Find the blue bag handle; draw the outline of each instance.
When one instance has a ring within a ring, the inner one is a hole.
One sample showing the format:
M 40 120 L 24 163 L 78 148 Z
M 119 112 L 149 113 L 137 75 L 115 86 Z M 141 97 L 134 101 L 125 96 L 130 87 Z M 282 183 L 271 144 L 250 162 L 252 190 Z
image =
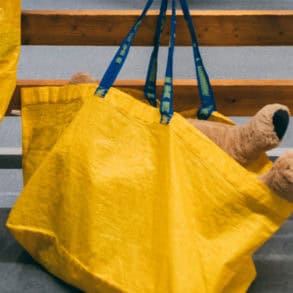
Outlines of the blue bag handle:
M 208 75 L 203 63 L 198 44 L 195 31 L 190 14 L 188 4 L 186 0 L 180 0 L 181 7 L 186 21 L 188 26 L 192 42 L 193 53 L 195 62 L 196 75 L 197 77 L 199 94 L 201 102 L 201 105 L 196 116 L 200 119 L 208 119 L 212 112 L 216 110 L 216 105 L 212 89 Z
M 105 97 L 108 91 L 112 86 L 116 79 L 126 59 L 136 34 L 141 24 L 141 23 L 152 4 L 154 0 L 148 0 L 141 14 L 136 21 L 134 25 L 130 30 L 117 51 L 113 59 L 105 73 L 98 87 L 95 92 L 95 95 L 102 97 Z
M 174 54 L 176 34 L 176 0 L 172 0 L 172 14 L 171 18 L 170 39 L 169 44 L 168 57 L 164 84 L 162 96 L 160 103 L 161 123 L 163 124 L 167 124 L 170 122 L 174 112 L 173 107 L 173 68 Z
M 160 9 L 160 13 L 157 20 L 155 35 L 154 40 L 154 47 L 151 56 L 146 78 L 146 82 L 144 88 L 144 94 L 147 99 L 152 106 L 156 107 L 157 105 L 157 93 L 156 95 L 157 76 L 158 56 L 160 44 L 160 40 L 162 32 L 163 31 L 166 18 L 166 13 L 168 4 L 168 0 L 162 0 Z
M 140 26 L 142 21 L 153 2 L 153 0 L 148 0 L 142 13 L 123 41 L 116 53 L 104 75 L 100 83 L 95 92 L 95 95 L 104 98 L 109 90 L 112 86 L 116 79 L 126 59 L 135 36 Z M 176 19 L 176 5 L 175 0 L 172 0 L 172 13 L 171 24 L 170 41 L 165 81 L 160 108 L 161 118 L 161 123 L 168 124 L 172 118 L 173 112 L 173 62 L 175 43 Z M 166 5 L 168 2 L 166 0 Z
M 186 0 L 180 0 L 181 7 L 191 36 L 193 52 L 195 63 L 196 76 L 198 81 L 198 86 L 199 96 L 201 101 L 201 105 L 197 113 L 197 117 L 200 119 L 208 119 L 212 112 L 216 110 L 216 105 L 212 89 L 208 75 L 203 63 L 198 44 L 195 31 L 190 14 L 188 5 Z M 168 1 L 163 0 L 161 4 L 160 15 L 158 19 L 154 43 L 155 45 L 152 53 L 147 75 L 145 87 L 145 97 L 147 98 L 151 105 L 156 106 L 157 97 L 156 94 L 157 65 L 158 52 L 160 43 L 160 38 L 165 18 Z

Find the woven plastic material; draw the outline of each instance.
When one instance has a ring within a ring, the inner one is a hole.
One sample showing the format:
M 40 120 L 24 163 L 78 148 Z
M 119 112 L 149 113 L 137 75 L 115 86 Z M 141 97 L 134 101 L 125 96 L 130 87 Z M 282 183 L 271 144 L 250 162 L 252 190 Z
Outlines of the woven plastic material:
M 16 81 L 16 77 L 17 63 L 19 58 L 20 46 L 20 0 L 2 0 L 0 3 L 0 121 L 1 121 L 6 111 L 10 101 L 12 95 L 15 88 Z
M 272 192 L 251 172 L 242 167 L 206 137 L 198 131 L 179 114 L 175 113 L 169 125 L 160 124 L 160 111 L 112 87 L 104 99 L 92 95 L 96 85 L 70 85 L 63 87 L 32 88 L 23 90 L 23 142 L 25 186 L 8 219 L 7 226 L 22 246 L 39 262 L 55 275 L 86 292 L 234 292 L 245 292 L 256 275 L 251 256 L 280 226 L 292 212 L 293 205 Z

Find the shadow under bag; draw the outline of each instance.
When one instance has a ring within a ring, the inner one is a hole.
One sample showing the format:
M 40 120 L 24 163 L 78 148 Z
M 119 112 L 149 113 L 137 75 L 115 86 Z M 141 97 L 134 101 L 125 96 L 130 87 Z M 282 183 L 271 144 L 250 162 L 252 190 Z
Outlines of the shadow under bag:
M 156 107 L 156 98 L 146 85 L 146 96 L 150 103 L 144 103 L 128 93 L 122 92 L 112 86 L 125 58 L 140 23 L 153 1 L 149 0 L 141 16 L 125 39 L 98 88 L 92 84 L 69 85 L 62 87 L 27 88 L 22 91 L 23 146 L 25 186 L 8 219 L 7 226 L 19 243 L 40 263 L 51 273 L 86 292 L 176 292 L 180 293 L 199 292 L 229 293 L 246 292 L 256 275 L 252 255 L 282 224 L 293 211 L 293 205 L 275 194 L 257 178 L 256 172 L 263 172 L 270 164 L 264 156 L 254 162 L 249 170 L 242 167 L 180 115 L 172 111 L 172 71 L 176 21 L 175 0 L 172 1 L 172 16 L 169 51 L 164 89 L 160 104 Z M 211 95 L 201 106 L 199 113 L 216 119 L 221 116 L 215 110 Z M 155 86 L 156 76 L 156 61 L 151 61 L 147 84 Z M 163 0 L 156 35 L 160 33 L 159 27 L 164 18 L 168 1 Z M 186 0 L 180 0 L 185 16 L 188 21 L 188 10 Z M 151 60 L 157 60 L 157 50 L 155 45 Z M 198 82 L 203 85 L 204 93 L 209 93 L 206 83 Z

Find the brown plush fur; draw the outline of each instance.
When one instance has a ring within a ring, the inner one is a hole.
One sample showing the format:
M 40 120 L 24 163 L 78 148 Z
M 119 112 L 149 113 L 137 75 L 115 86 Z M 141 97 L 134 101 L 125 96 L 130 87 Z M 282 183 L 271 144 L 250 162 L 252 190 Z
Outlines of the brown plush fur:
M 279 110 L 284 110 L 290 115 L 289 110 L 286 106 L 278 104 L 272 104 L 264 107 L 246 124 L 239 126 L 234 126 L 226 125 L 221 123 L 197 120 L 198 119 L 188 119 L 192 124 L 242 165 L 245 166 L 250 162 L 256 158 L 262 153 L 271 149 L 279 145 L 280 141 L 274 128 L 273 119 L 273 115 Z M 260 177 L 260 180 L 266 184 L 275 192 L 290 201 L 293 201 L 293 151 L 291 151 L 286 153 L 277 160 L 269 172 Z
M 291 151 L 286 153 L 277 160 L 274 164 L 271 170 L 259 178 L 265 183 L 273 190 L 278 194 L 290 201 L 293 202 L 293 151 Z
M 206 135 L 243 166 L 245 166 L 264 152 L 277 146 L 281 142 L 274 130 L 273 119 L 273 115 L 277 110 L 282 109 L 289 113 L 288 107 L 277 104 L 271 104 L 273 105 L 268 105 L 260 110 L 249 122 L 241 126 L 232 126 L 221 123 L 205 121 L 194 119 L 188 119 L 194 126 Z
M 246 124 L 239 126 L 232 126 L 221 123 L 205 121 L 194 119 L 187 120 L 242 165 L 245 166 L 251 161 L 258 157 L 262 153 L 275 147 L 281 142 L 275 130 L 275 126 L 273 122 L 273 116 L 278 110 L 282 110 L 286 112 L 290 115 L 289 110 L 286 106 L 278 104 L 272 104 L 264 107 Z M 293 201 L 293 150 L 280 157 L 274 164 L 269 172 L 259 178 L 276 193 L 290 201 Z M 88 73 L 77 73 L 70 79 L 69 83 L 73 84 L 80 83 L 91 83 L 95 81 Z
M 69 83 L 69 84 L 73 84 L 86 83 L 94 83 L 95 81 L 92 77 L 92 76 L 87 73 L 81 72 L 75 74 L 70 78 Z

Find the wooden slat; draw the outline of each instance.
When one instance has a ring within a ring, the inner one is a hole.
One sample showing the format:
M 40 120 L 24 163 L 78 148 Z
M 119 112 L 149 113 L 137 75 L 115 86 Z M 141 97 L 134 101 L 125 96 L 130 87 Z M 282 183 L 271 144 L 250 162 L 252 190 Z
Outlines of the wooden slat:
M 213 87 L 219 111 L 229 116 L 251 116 L 263 106 L 270 103 L 281 103 L 287 105 L 293 114 L 293 80 L 212 80 L 211 82 Z M 174 83 L 174 93 L 175 91 L 174 106 L 176 111 L 189 115 L 193 115 L 195 109 L 198 105 L 198 96 L 196 86 L 196 82 L 192 80 L 176 80 Z M 61 86 L 68 82 L 64 80 L 21 80 L 17 82 L 17 87 L 8 111 L 6 115 L 10 115 L 11 111 L 20 109 L 20 88 L 23 87 L 56 85 Z M 120 88 L 133 88 L 142 90 L 145 81 L 140 80 L 130 81 L 132 80 L 119 81 L 115 84 Z M 158 85 L 159 92 L 161 92 L 163 83 L 161 80 Z
M 115 11 L 90 11 L 23 11 L 22 18 L 22 44 L 27 45 L 116 45 L 121 43 L 123 38 L 135 21 L 141 11 L 127 11 L 123 10 Z M 196 28 L 200 45 L 215 46 L 237 46 L 258 45 L 262 46 L 271 45 L 293 45 L 293 10 L 261 11 L 198 11 L 191 11 L 194 24 Z M 154 25 L 158 11 L 150 11 L 142 25 L 141 30 L 137 36 L 134 45 L 152 45 Z M 178 12 L 177 27 L 177 45 L 190 45 L 190 37 L 183 17 L 181 11 Z M 168 25 L 162 37 L 162 45 L 168 44 L 168 34 L 169 28 Z
M 0 146 L 0 170 L 3 169 L 21 169 L 22 167 L 22 151 L 21 147 L 17 148 L 7 148 L 3 150 Z M 290 150 L 290 148 L 276 148 L 272 150 L 267 152 L 267 154 L 270 158 L 273 162 L 274 161 L 280 156 L 284 153 Z M 0 189 L 0 200 L 2 195 Z

